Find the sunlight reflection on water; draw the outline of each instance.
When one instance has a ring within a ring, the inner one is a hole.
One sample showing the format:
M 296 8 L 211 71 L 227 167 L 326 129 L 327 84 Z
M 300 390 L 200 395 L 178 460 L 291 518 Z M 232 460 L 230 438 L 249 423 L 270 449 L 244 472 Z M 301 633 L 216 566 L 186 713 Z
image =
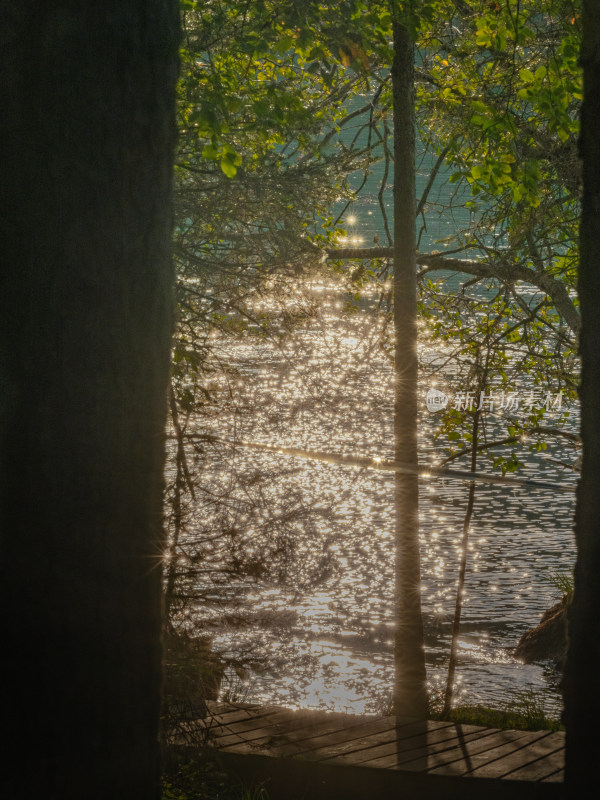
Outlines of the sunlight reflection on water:
M 272 453 L 238 450 L 235 458 L 260 468 L 282 458 L 296 471 L 271 489 L 273 503 L 292 488 L 302 490 L 306 503 L 317 509 L 333 508 L 333 517 L 318 522 L 321 535 L 330 539 L 338 566 L 321 586 L 303 594 L 253 584 L 237 596 L 245 610 L 288 613 L 285 624 L 215 628 L 215 648 L 231 654 L 250 653 L 261 666 L 235 683 L 235 691 L 246 700 L 298 707 L 381 713 L 388 702 L 393 675 L 392 650 L 393 523 L 391 474 L 290 458 Z M 234 363 L 243 379 L 236 389 L 240 399 L 235 417 L 222 414 L 211 422 L 211 433 L 230 439 L 234 430 L 240 440 L 382 458 L 392 458 L 392 376 L 390 364 L 379 348 L 380 325 L 364 310 L 342 318 L 339 294 L 322 285 L 315 287 L 324 312 L 282 344 L 244 340 L 227 347 L 223 360 Z M 554 675 L 542 666 L 518 664 L 510 653 L 519 638 L 560 597 L 549 576 L 571 568 L 575 549 L 571 531 L 574 495 L 480 484 L 476 491 L 475 515 L 472 522 L 457 675 L 457 698 L 501 707 L 515 692 L 532 687 L 545 693 L 549 711 L 560 706 Z M 430 684 L 435 692 L 443 687 L 456 589 L 461 533 L 468 483 L 433 478 L 421 481 L 420 526 L 426 654 Z M 434 463 L 445 443 L 433 439 L 437 418 L 423 406 L 427 385 L 421 386 L 420 446 L 422 463 Z M 543 456 L 522 448 L 519 454 L 530 476 L 560 482 L 576 480 Z M 220 468 L 217 461 L 206 470 L 218 481 Z M 219 596 L 221 614 L 232 597 Z M 198 613 L 218 618 L 213 609 L 199 609 Z

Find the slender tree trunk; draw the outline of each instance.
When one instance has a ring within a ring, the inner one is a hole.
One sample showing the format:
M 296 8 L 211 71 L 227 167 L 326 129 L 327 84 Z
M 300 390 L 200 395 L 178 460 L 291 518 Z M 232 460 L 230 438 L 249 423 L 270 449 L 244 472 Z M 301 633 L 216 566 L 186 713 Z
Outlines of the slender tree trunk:
M 468 551 L 469 530 L 474 508 L 475 496 L 475 482 L 471 481 L 469 486 L 467 506 L 463 523 L 461 546 L 461 556 L 451 640 L 447 680 L 443 710 L 443 715 L 448 716 L 452 707 L 454 680 L 457 660 L 458 642 L 462 610 Z M 480 410 L 476 410 L 473 415 L 472 434 L 471 472 L 475 472 L 477 467 L 477 456 Z
M 3 726 L 8 733 L 0 782 L 4 797 L 126 800 L 159 798 L 159 752 L 162 501 L 165 419 L 171 324 L 170 211 L 178 16 L 176 0 L 115 0 L 38 2 L 23 0 L 0 5 L 0 76 L 2 164 L 0 211 L 3 262 L 0 292 L 0 507 L 1 549 Z
M 600 718 L 600 688 L 599 684 L 600 646 L 600 495 L 598 488 L 600 476 L 600 149 L 600 1 L 586 0 L 584 4 L 582 61 L 584 72 L 584 96 L 580 145 L 580 151 L 583 161 L 583 192 L 580 246 L 579 292 L 582 323 L 580 342 L 582 373 L 580 392 L 583 451 L 582 471 L 577 493 L 575 528 L 577 548 L 574 594 L 568 617 L 569 646 L 563 682 L 565 703 L 566 745 L 566 780 L 569 797 L 585 797 L 596 780 L 597 765 L 600 760 L 600 737 L 598 726 Z
M 393 283 L 395 339 L 394 458 L 416 470 L 413 475 L 395 473 L 395 602 L 396 626 L 394 656 L 395 660 L 394 713 L 426 718 L 428 708 L 421 608 L 417 458 L 417 388 L 416 252 L 415 123 L 414 98 L 414 46 L 408 30 L 396 21 L 394 27 L 394 55 L 392 71 L 394 135 L 394 276 Z

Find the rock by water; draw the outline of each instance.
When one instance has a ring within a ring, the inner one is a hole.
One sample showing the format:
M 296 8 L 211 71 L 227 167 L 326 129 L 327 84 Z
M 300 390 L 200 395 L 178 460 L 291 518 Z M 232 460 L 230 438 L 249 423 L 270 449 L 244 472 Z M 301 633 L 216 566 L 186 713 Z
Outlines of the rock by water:
M 565 596 L 561 601 L 549 609 L 543 614 L 539 624 L 525 633 L 521 638 L 513 654 L 526 663 L 531 663 L 541 661 L 553 661 L 559 669 L 562 665 L 566 654 L 567 642 L 566 612 L 568 604 Z

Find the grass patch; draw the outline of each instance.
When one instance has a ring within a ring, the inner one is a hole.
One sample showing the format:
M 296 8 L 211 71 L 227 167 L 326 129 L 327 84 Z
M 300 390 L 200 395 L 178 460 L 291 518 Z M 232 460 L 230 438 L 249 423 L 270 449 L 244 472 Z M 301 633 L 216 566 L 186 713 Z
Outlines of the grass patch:
M 503 730 L 508 729 L 531 731 L 547 730 L 552 731 L 564 730 L 560 720 L 546 714 L 543 697 L 533 691 L 527 691 L 519 694 L 513 702 L 509 703 L 502 709 L 495 709 L 477 705 L 458 706 L 452 709 L 449 715 L 443 716 L 441 711 L 432 710 L 431 717 L 435 719 L 445 719 L 458 723 L 470 724 L 495 728 Z
M 561 592 L 564 601 L 568 604 L 572 601 L 574 586 L 574 579 L 572 571 L 564 571 L 552 574 L 549 578 L 550 583 L 554 586 Z

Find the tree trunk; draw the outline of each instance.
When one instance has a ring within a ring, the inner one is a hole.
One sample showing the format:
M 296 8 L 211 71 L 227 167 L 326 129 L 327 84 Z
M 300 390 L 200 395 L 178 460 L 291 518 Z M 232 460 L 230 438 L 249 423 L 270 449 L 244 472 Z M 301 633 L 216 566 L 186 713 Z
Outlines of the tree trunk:
M 475 481 L 470 481 L 465 516 L 463 520 L 463 527 L 461 541 L 461 553 L 455 605 L 455 610 L 452 629 L 446 688 L 442 713 L 445 718 L 451 714 L 454 691 L 454 682 L 458 653 L 458 640 L 460 633 L 460 625 L 462 612 L 468 553 L 468 546 L 470 526 L 474 508 L 475 498 Z M 470 469 L 472 473 L 476 473 L 477 465 L 478 441 L 479 422 L 481 412 L 478 408 L 473 414 L 472 423 L 472 447 Z
M 159 749 L 162 502 L 164 435 L 171 324 L 170 208 L 178 23 L 176 0 L 117 0 L 38 2 L 3 3 L 0 10 L 2 183 L 0 193 L 3 263 L 0 293 L 0 504 L 1 548 L 3 725 L 9 736 L 0 783 L 6 797 L 143 799 L 159 797 Z
M 392 67 L 394 138 L 394 277 L 393 281 L 395 345 L 394 378 L 394 459 L 415 470 L 413 474 L 395 473 L 395 605 L 396 625 L 394 655 L 395 660 L 394 713 L 425 718 L 428 710 L 422 621 L 421 610 L 417 457 L 417 357 L 416 226 L 414 72 L 414 46 L 407 28 L 395 21 L 394 26 L 394 57 Z
M 569 643 L 563 683 L 565 701 L 566 747 L 566 769 L 565 778 L 571 797 L 584 797 L 595 779 L 600 753 L 600 736 L 597 729 L 600 716 L 600 696 L 598 679 L 600 664 L 600 497 L 598 490 L 600 475 L 600 151 L 600 8 L 599 0 L 587 0 L 584 4 L 582 61 L 584 72 L 584 97 L 580 145 L 580 151 L 583 161 L 583 192 L 580 240 L 580 266 L 578 287 L 582 321 L 580 344 L 582 375 L 580 390 L 583 455 L 581 478 L 578 486 L 575 525 L 577 557 L 573 600 L 568 613 L 568 633 Z

